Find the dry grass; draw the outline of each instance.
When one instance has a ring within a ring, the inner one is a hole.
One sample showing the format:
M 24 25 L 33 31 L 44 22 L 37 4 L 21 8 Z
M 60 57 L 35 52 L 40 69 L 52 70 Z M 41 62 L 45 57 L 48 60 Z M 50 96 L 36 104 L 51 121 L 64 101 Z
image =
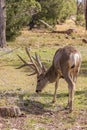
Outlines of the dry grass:
M 86 32 L 85 28 L 77 26 L 72 22 L 68 20 L 69 21 L 65 21 L 67 22 L 61 25 L 57 25 L 56 24 L 55 29 L 60 31 L 64 31 L 70 28 L 72 28 L 76 30 L 77 31 L 68 36 L 66 36 L 66 34 L 55 33 L 51 33 L 51 32 L 44 29 L 40 30 L 35 29 L 31 31 L 29 31 L 26 29 L 22 30 L 22 32 L 21 36 L 17 37 L 16 41 L 13 43 L 15 44 L 11 43 L 9 44 L 12 46 L 17 46 L 19 47 L 30 46 L 28 47 L 33 46 L 34 48 L 37 47 L 35 48 L 43 47 L 47 45 L 47 46 L 54 47 L 58 45 L 61 45 L 59 46 L 64 45 L 71 44 L 75 45 L 79 44 L 77 45 L 82 45 L 84 44 L 81 39 L 84 38 L 86 38 L 87 36 L 87 30 Z
M 6 119 L 2 118 L 0 118 L 0 129 L 7 130 L 14 128 L 18 130 L 71 130 L 82 130 L 82 129 L 86 130 L 87 128 L 87 86 L 87 44 L 83 43 L 81 39 L 82 38 L 87 37 L 87 32 L 85 32 L 81 27 L 77 28 L 77 32 L 78 33 L 73 33 L 72 35 L 68 36 L 68 40 L 65 34 L 56 34 L 50 33 L 45 30 L 37 30 L 27 31 L 26 29 L 22 30 L 22 32 L 21 36 L 17 37 L 16 41 L 8 43 L 10 48 L 20 47 L 18 49 L 13 52 L 6 55 L 3 55 L 0 59 L 0 106 L 7 105 L 7 106 L 12 105 L 17 105 L 26 113 L 26 117 Z M 60 80 L 58 92 L 57 97 L 57 101 L 53 106 L 51 103 L 53 95 L 54 89 L 54 84 L 48 84 L 40 95 L 35 94 L 36 80 L 36 76 L 32 76 L 32 77 L 27 76 L 30 72 L 31 71 L 27 68 L 18 70 L 15 68 L 21 64 L 22 64 L 18 58 L 17 53 L 27 60 L 27 58 L 26 54 L 24 50 L 25 46 L 31 48 L 31 52 L 33 55 L 36 50 L 40 55 L 42 60 L 45 64 L 47 67 L 51 64 L 53 56 L 56 50 L 61 46 L 67 45 L 68 44 L 69 44 L 77 47 L 81 52 L 83 61 L 82 63 L 81 70 L 76 86 L 75 102 L 74 103 L 75 108 L 73 113 L 69 114 L 67 110 L 65 110 L 65 107 L 67 103 L 67 97 L 68 99 L 67 92 L 68 94 L 67 86 L 66 82 L 64 80 Z M 71 26 L 76 28 L 73 24 L 66 23 L 66 25 L 58 26 L 58 29 L 60 30 L 68 29 L 68 28 L 67 24 L 70 24 L 69 28 L 71 28 Z M 1 49 L 0 54 L 1 55 L 7 53 L 2 50 Z

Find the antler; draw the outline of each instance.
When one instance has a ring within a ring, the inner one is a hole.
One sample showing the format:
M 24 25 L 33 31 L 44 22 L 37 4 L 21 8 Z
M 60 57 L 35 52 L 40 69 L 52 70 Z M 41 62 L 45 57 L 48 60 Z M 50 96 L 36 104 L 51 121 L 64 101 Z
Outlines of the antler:
M 28 50 L 28 48 L 26 48 L 26 52 L 28 56 L 29 57 L 32 64 L 35 69 L 36 73 L 39 74 L 40 74 L 40 72 L 37 66 L 33 60 L 33 59 Z
M 39 76 L 40 72 L 39 69 L 33 60 L 33 57 L 30 55 L 29 50 L 30 49 L 26 48 L 26 52 L 30 60 L 30 62 L 26 62 L 21 56 L 17 55 L 24 64 L 18 67 L 17 69 L 19 69 L 23 67 L 28 66 L 35 71 L 31 74 L 30 75 L 38 74 Z
M 46 72 L 46 68 L 45 67 L 41 61 L 39 56 L 36 52 L 35 55 L 36 56 L 32 58 L 36 61 L 36 62 L 40 68 L 42 73 Z
M 46 70 L 46 69 L 42 63 L 38 55 L 36 54 L 38 53 L 35 53 L 35 57 L 31 56 L 29 52 L 29 49 L 27 48 L 25 49 L 28 56 L 30 60 L 30 62 L 26 62 L 21 56 L 17 55 L 24 64 L 18 67 L 17 69 L 19 69 L 23 67 L 28 66 L 35 71 L 31 74 L 28 76 L 36 74 L 40 75 L 40 73 L 44 73 Z

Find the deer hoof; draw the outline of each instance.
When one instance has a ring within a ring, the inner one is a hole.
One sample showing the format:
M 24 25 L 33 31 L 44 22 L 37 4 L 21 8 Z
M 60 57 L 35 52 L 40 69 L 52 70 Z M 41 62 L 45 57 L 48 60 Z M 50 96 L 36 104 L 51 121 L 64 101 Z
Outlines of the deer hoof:
M 65 109 L 69 109 L 69 106 L 65 106 Z
M 73 108 L 69 109 L 69 113 L 70 113 L 74 110 L 72 109 Z
M 54 100 L 52 101 L 53 105 L 56 101 Z
M 70 109 L 69 102 L 65 107 L 65 109 Z

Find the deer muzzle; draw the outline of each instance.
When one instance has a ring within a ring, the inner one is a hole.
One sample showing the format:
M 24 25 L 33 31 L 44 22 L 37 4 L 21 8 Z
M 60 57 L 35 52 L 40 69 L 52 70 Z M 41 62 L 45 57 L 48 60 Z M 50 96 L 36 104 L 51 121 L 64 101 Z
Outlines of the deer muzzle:
M 40 93 L 42 91 L 40 90 L 36 90 L 37 93 Z

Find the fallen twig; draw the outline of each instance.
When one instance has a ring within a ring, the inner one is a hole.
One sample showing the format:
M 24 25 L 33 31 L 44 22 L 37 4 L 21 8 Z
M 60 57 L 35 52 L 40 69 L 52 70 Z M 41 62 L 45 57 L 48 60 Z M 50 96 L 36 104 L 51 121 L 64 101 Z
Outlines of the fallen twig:
M 0 55 L 0 57 L 1 57 L 10 53 L 11 53 L 16 50 L 20 48 L 18 47 L 16 48 L 15 48 L 5 53 Z
M 40 22 L 47 26 L 47 27 L 53 31 L 55 31 L 55 29 L 50 25 L 46 22 L 42 20 L 39 20 Z

